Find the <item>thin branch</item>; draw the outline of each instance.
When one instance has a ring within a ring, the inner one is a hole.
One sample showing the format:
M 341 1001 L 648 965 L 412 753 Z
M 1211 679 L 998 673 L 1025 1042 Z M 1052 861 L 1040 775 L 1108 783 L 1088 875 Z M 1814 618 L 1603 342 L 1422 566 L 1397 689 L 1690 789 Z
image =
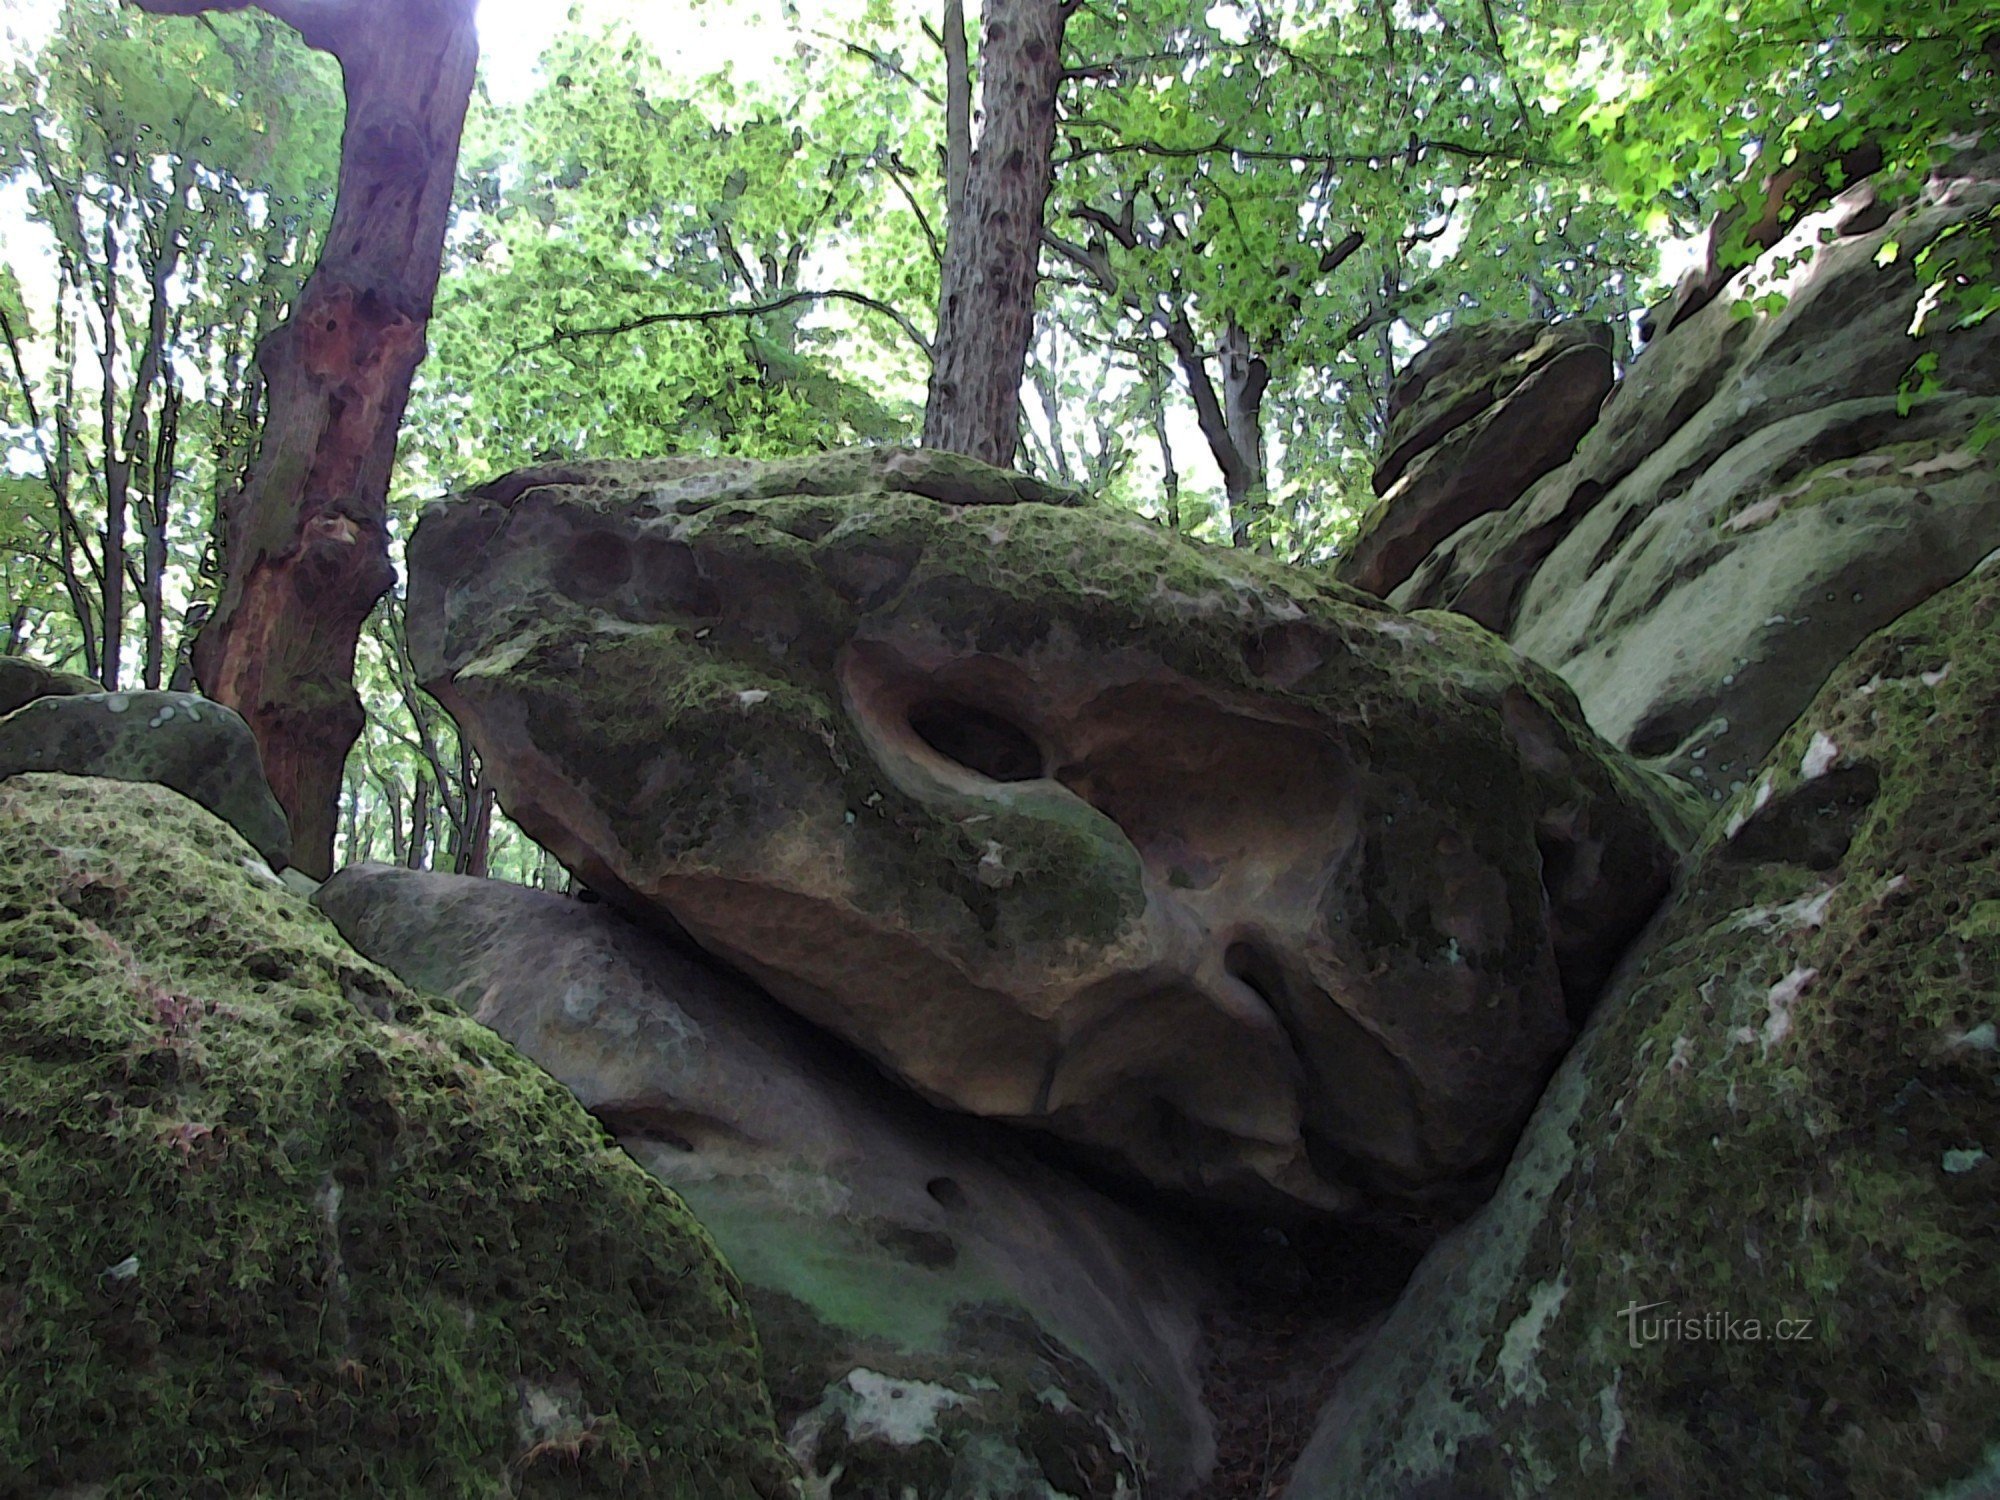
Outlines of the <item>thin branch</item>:
M 833 44 L 868 61 L 885 72 L 906 82 L 933 105 L 943 109 L 945 101 L 933 90 L 893 59 L 862 44 L 827 32 L 809 28 L 807 34 Z
M 688 323 L 698 324 L 758 316 L 778 311 L 802 302 L 842 299 L 878 313 L 894 321 L 929 361 L 933 356 L 930 342 L 907 316 L 889 304 L 869 296 L 845 289 L 799 290 L 766 302 L 685 312 L 664 312 L 648 314 L 614 324 L 569 328 L 557 327 L 545 341 L 517 349 L 517 353 L 533 353 L 563 343 L 587 338 L 615 336 L 658 325 Z
M 911 170 L 893 151 L 885 161 L 885 167 L 890 178 L 910 208 L 927 242 L 935 260 L 942 264 L 943 246 L 915 194 L 914 190 L 903 174 Z
M 1074 145 L 1068 154 L 1055 159 L 1058 166 L 1092 158 L 1138 154 L 1177 159 L 1225 155 L 1248 160 L 1347 166 L 1385 163 L 1404 155 L 1434 152 L 1481 161 L 1500 161 L 1555 170 L 1573 170 L 1573 165 L 1509 149 L 1478 146 L 1460 142 L 1412 137 L 1406 144 L 1369 152 L 1325 153 L 1300 150 L 1280 150 L 1233 145 L 1223 138 L 1201 145 L 1177 147 L 1149 140 L 1124 140 L 1101 146 Z M 1107 128 L 1102 122 L 1075 120 L 1068 125 Z
M 971 78 L 963 0 L 944 0 L 944 33 L 940 40 L 945 59 L 947 80 L 945 110 L 946 135 L 945 170 L 947 189 L 946 235 L 965 232 L 964 211 L 972 154 L 972 127 Z

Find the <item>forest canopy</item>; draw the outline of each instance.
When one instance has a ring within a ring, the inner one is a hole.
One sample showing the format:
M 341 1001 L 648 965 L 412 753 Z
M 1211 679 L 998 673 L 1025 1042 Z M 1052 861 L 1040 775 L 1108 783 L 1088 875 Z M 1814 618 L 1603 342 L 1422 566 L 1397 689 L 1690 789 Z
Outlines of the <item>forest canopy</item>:
M 1524 317 L 1600 319 L 1630 356 L 1641 313 L 1704 254 L 1725 269 L 1753 258 L 1760 226 L 1865 167 L 1906 185 L 1992 122 L 2000 14 L 1964 0 L 1859 0 L 1835 9 L 1782 0 L 1277 0 L 1271 4 L 1009 0 L 931 5 L 577 4 L 561 15 L 485 0 L 479 18 L 487 56 L 466 117 L 420 365 L 392 433 L 384 525 L 391 563 L 422 503 L 525 463 L 585 456 L 780 455 L 851 443 L 899 443 L 975 430 L 1024 470 L 1096 493 L 1196 537 L 1316 564 L 1337 553 L 1365 507 L 1393 372 L 1453 323 Z M 0 561 L 8 607 L 0 650 L 127 688 L 193 682 L 196 638 L 223 600 L 257 453 L 284 393 L 265 359 L 329 247 L 359 44 L 330 45 L 312 0 L 207 5 L 68 0 L 11 11 L 0 112 L 0 445 Z M 550 883 L 560 872 L 494 812 L 477 759 L 413 678 L 395 586 L 368 609 L 388 573 L 358 593 L 354 673 L 367 723 L 338 776 L 337 862 L 373 857 Z M 1931 320 L 1981 321 L 2000 305 L 1987 236 L 1963 235 L 1909 256 Z M 968 296 L 1015 278 L 1019 319 Z M 1026 356 L 1019 373 L 987 343 L 1015 325 Z M 988 231 L 1000 209 L 1029 234 L 1010 250 Z

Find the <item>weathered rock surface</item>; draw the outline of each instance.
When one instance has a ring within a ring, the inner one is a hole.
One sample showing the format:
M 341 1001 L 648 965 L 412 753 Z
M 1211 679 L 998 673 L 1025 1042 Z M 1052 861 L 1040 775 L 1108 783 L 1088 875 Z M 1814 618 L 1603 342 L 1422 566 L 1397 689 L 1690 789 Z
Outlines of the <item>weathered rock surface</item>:
M 256 743 L 246 723 L 229 708 L 189 693 L 139 691 L 111 693 L 40 694 L 0 720 L 0 780 L 24 772 L 50 772 L 165 785 L 207 808 L 241 833 L 276 871 L 284 869 L 290 858 L 290 828 L 264 777 Z
M 97 684 L 87 679 L 45 667 L 21 657 L 0 655 L 0 718 L 35 699 L 46 696 L 65 696 L 96 691 Z
M 14 1495 L 668 1495 L 774 1500 L 792 1487 L 735 1283 L 686 1209 L 614 1147 L 572 1098 L 485 1029 L 415 994 L 351 952 L 319 914 L 280 886 L 230 828 L 161 787 L 30 774 L 0 783 L 0 1493 Z
M 1297 1500 L 1432 1496 L 1502 1497 L 1896 1495 L 1989 1493 L 2000 1480 L 2000 1256 L 2000 833 L 2000 556 L 1978 574 L 1874 636 L 1840 668 L 1706 839 L 1684 891 L 1606 999 L 1550 1088 L 1494 1201 L 1435 1250 L 1328 1413 L 1287 1494 Z
M 1454 616 L 1407 618 L 1341 588 L 1254 557 L 1202 548 L 1125 513 L 1020 500 L 1019 479 L 937 455 L 877 450 L 764 466 L 680 460 L 525 472 L 428 512 L 412 541 L 411 644 L 420 672 L 477 745 L 509 812 L 594 888 L 671 914 L 706 947 L 939 1103 L 1059 1132 L 1162 1186 L 1206 1196 L 1340 1212 L 1456 1213 L 1483 1191 L 1611 961 L 1660 896 L 1672 859 L 1657 790 L 1579 726 L 1568 691 Z
M 601 907 L 491 882 L 368 865 L 337 872 L 317 900 L 358 949 L 422 989 L 457 998 L 570 1089 L 639 1159 L 683 1196 L 742 1280 L 759 1328 L 779 1421 L 809 1477 L 844 1495 L 917 1493 L 927 1500 L 1042 1500 L 1052 1492 L 1087 1500 L 1187 1494 L 1202 1476 L 1212 1448 L 1199 1390 L 1194 1276 L 1149 1228 L 1051 1167 L 1031 1162 L 995 1129 L 923 1106 L 765 997 Z
M 1866 183 L 1801 222 L 1741 285 L 1788 294 L 1783 310 L 1739 317 L 1733 296 L 1722 296 L 1688 316 L 1638 358 L 1570 462 L 1546 477 L 1509 510 L 1476 520 L 1433 552 L 1391 600 L 1404 607 L 1448 606 L 1505 633 L 1526 654 L 1559 671 L 1577 690 L 1593 725 L 1617 743 L 1723 795 L 1757 763 L 1837 662 L 1869 633 L 1955 579 L 2000 541 L 2000 507 L 1994 501 L 2000 446 L 1977 451 L 1970 436 L 2000 412 L 2000 320 L 1957 330 L 1939 313 L 1922 339 L 1909 336 L 1924 288 L 1909 259 L 1944 231 L 1974 222 L 2000 200 L 2000 176 L 1991 160 L 1970 159 L 1933 179 L 1921 200 L 1885 220 Z M 1918 357 L 1935 361 L 1925 395 L 1900 390 Z
M 1384 457 L 1373 478 L 1382 497 L 1336 565 L 1340 580 L 1383 597 L 1401 584 L 1435 547 L 1474 518 L 1512 505 L 1536 481 L 1569 458 L 1595 419 L 1614 378 L 1608 327 L 1581 323 L 1498 322 L 1451 329 L 1416 357 L 1393 388 Z

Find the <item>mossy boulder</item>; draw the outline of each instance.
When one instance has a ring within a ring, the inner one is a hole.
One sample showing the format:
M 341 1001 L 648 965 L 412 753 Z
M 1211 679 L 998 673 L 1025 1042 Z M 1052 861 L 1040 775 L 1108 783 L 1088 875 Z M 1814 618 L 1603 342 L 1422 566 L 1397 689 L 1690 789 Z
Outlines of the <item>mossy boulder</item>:
M 0 655 L 0 718 L 35 699 L 46 696 L 64 696 L 97 691 L 99 685 L 89 679 L 46 667 L 22 657 Z
M 785 1495 L 789 1480 L 737 1285 L 684 1207 L 616 1148 L 561 1087 L 452 1007 L 422 998 L 350 951 L 323 919 L 273 879 L 234 832 L 184 798 L 155 786 L 29 774 L 0 783 L 0 1495 L 146 1497 L 273 1494 L 343 1496 L 642 1495 L 737 1500 Z
M 410 640 L 419 671 L 479 749 L 509 813 L 597 890 L 670 918 L 789 1006 L 857 1045 L 933 1102 L 1057 1132 L 1165 1188 L 1288 1211 L 1450 1217 L 1481 1195 L 1613 958 L 1661 896 L 1673 861 L 1663 793 L 1587 732 L 1561 684 L 1460 619 L 1404 616 L 1322 578 L 1178 537 L 1142 519 L 939 454 L 875 449 L 769 465 L 685 460 L 527 471 L 428 511 L 411 542 Z
M 1684 890 L 1639 950 L 1555 1080 L 1493 1202 L 1433 1253 L 1328 1412 L 1288 1494 L 1296 1500 L 1384 1497 L 1895 1496 L 1992 1494 L 2000 1466 L 2000 740 L 2000 555 L 1969 579 L 1870 638 L 1835 674 L 1704 841 Z
M 257 743 L 247 724 L 230 708 L 192 693 L 152 691 L 112 692 L 43 693 L 0 720 L 0 780 L 24 772 L 50 772 L 165 785 L 195 801 L 234 827 L 276 871 L 286 869 L 290 855 L 290 826 L 266 780 Z

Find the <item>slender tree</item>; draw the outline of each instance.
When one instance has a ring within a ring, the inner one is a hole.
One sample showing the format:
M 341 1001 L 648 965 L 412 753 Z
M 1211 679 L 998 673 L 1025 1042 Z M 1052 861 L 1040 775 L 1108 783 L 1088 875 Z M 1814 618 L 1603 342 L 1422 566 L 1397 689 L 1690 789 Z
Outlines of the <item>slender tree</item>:
M 290 317 L 267 337 L 256 355 L 265 390 L 264 426 L 244 485 L 226 498 L 222 523 L 224 582 L 220 603 L 195 647 L 196 675 L 207 693 L 241 712 L 258 737 L 269 781 L 292 823 L 297 864 L 310 875 L 331 870 L 344 761 L 365 720 L 352 680 L 356 640 L 369 613 L 394 580 L 385 515 L 397 434 L 415 370 L 423 357 L 452 199 L 459 143 L 476 68 L 475 0 L 260 0 L 260 7 L 340 62 L 347 108 L 333 221 L 320 257 Z M 245 9 L 251 0 L 134 0 L 143 10 L 178 15 Z

